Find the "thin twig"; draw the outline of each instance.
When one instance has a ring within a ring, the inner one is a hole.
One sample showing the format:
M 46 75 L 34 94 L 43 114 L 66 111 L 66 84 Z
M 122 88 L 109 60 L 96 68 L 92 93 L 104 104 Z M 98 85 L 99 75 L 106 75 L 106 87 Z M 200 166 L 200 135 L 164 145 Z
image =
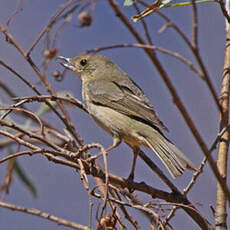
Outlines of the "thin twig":
M 134 208 L 135 209 L 136 209 L 149 214 L 152 218 L 154 221 L 156 225 L 161 225 L 166 227 L 164 228 L 168 230 L 171 229 L 171 230 L 174 228 L 172 228 L 168 225 L 165 224 L 163 220 L 161 220 L 161 218 L 155 212 L 150 209 L 145 207 L 145 205 L 140 205 L 128 203 L 123 201 L 119 199 L 109 198 L 109 200 L 122 206 L 123 207 L 125 206 Z M 94 192 L 92 192 L 92 195 L 98 198 L 100 198 L 102 197 L 98 194 Z M 136 226 L 136 224 L 133 225 L 139 229 L 138 226 Z
M 187 65 L 192 70 L 201 78 L 205 81 L 203 73 L 198 70 L 193 64 L 193 63 L 178 53 L 176 52 L 174 52 L 164 48 L 152 45 L 140 44 L 116 44 L 118 45 L 113 45 L 100 47 L 89 50 L 88 50 L 84 53 L 91 53 L 98 52 L 109 49 L 118 48 L 128 48 L 126 47 L 135 48 L 139 48 L 153 50 L 159 51 L 166 54 L 176 58 L 177 59 L 183 63 Z
M 16 158 L 23 155 L 32 155 L 43 152 L 43 151 L 42 149 L 38 149 L 36 150 L 31 150 L 23 151 L 12 154 L 9 155 L 5 157 L 0 159 L 0 164 L 11 159 Z
M 23 103 L 28 103 L 34 101 L 42 102 L 46 102 L 46 100 L 56 101 L 59 100 L 67 103 L 67 104 L 69 103 L 74 105 L 88 113 L 87 109 L 86 108 L 83 103 L 79 100 L 75 98 L 70 96 L 71 95 L 66 95 L 66 97 L 56 96 L 44 95 L 40 95 L 42 96 L 34 96 L 16 97 L 12 98 L 13 100 L 18 101 L 22 100 L 25 102 Z
M 150 34 L 148 30 L 148 28 L 144 18 L 140 18 L 142 19 L 140 20 L 143 27 L 143 29 L 145 33 L 145 35 L 149 44 L 151 45 L 153 44 L 152 41 Z M 141 12 L 137 4 L 135 2 L 133 5 L 136 10 L 137 14 L 140 14 Z
M 109 196 L 108 192 L 109 180 L 109 173 L 108 164 L 107 157 L 107 153 L 103 146 L 101 146 L 101 151 L 103 155 L 104 164 L 105 170 L 105 187 L 104 202 L 102 209 L 102 214 L 103 214 L 106 207 L 107 201 Z
M 223 14 L 229 24 L 230 24 L 230 16 L 228 12 L 225 7 L 225 4 L 223 0 L 216 0 L 219 4 L 221 8 Z
M 0 207 L 6 208 L 11 210 L 13 211 L 17 211 L 43 218 L 57 223 L 58 225 L 62 225 L 68 227 L 70 227 L 74 229 L 85 230 L 89 230 L 89 228 L 87 226 L 81 225 L 75 222 L 72 222 L 62 218 L 43 212 L 40 211 L 40 210 L 32 208 L 32 209 L 27 208 L 0 201 Z
M 22 108 L 16 108 L 12 106 L 11 106 L 7 108 L 0 108 L 0 112 L 2 110 L 8 110 L 7 112 L 0 117 L 0 120 L 4 119 L 6 116 L 7 115 L 8 115 L 10 111 L 16 111 L 23 112 L 25 114 L 29 114 L 31 118 L 32 116 L 40 125 L 40 131 L 41 135 L 44 135 L 44 126 L 40 118 L 34 113 Z
M 197 0 L 191 0 L 192 4 L 193 21 L 192 25 L 193 29 L 193 49 L 196 50 L 198 49 L 198 21 L 197 6 L 195 1 Z
M 174 22 L 169 19 L 169 18 L 159 11 L 157 13 L 167 22 L 167 26 L 168 25 L 174 29 L 185 42 L 193 54 L 197 61 L 201 69 L 206 82 L 210 92 L 219 111 L 221 112 L 221 108 L 220 106 L 218 97 L 213 85 L 210 79 L 210 77 L 207 71 L 199 53 L 199 51 L 198 49 L 194 49 L 193 45 L 186 36 Z
M 33 90 L 36 94 L 41 95 L 39 91 L 38 91 L 34 85 L 33 85 L 28 81 L 21 75 L 17 72 L 11 67 L 1 60 L 0 61 L 0 65 L 4 66 L 7 69 L 12 73 L 15 75 L 24 82 L 27 86 Z M 0 29 L 3 31 L 4 28 L 1 28 Z M 20 45 L 18 48 L 19 49 L 21 49 Z M 23 52 L 23 51 L 24 50 L 20 51 Z M 1 24 L 0 26 L 1 27 Z
M 12 109 L 20 106 L 24 103 L 24 101 L 20 101 L 22 102 L 19 102 L 11 106 L 11 108 L 7 107 L 0 107 L 0 110 L 8 110 L 6 112 L 1 115 L 0 120 L 4 119 L 14 110 Z
M 50 21 L 45 27 L 39 35 L 38 37 L 34 42 L 27 52 L 25 54 L 26 57 L 29 57 L 30 55 L 30 54 L 34 48 L 38 43 L 43 36 L 52 26 L 56 21 L 57 17 L 67 8 L 74 2 L 74 0 L 70 0 L 70 1 L 61 6 L 61 10 L 60 8 L 57 13 L 54 13 L 56 14 L 52 16 Z
M 139 154 L 138 156 L 153 170 L 161 179 L 171 190 L 173 192 L 180 194 L 180 192 L 174 184 L 167 178 L 159 167 L 147 156 L 144 152 L 140 150 Z
M 41 73 L 39 69 L 35 64 L 30 57 L 26 55 L 26 54 L 20 45 L 14 38 L 0 22 L 0 31 L 7 37 L 11 44 L 15 46 L 15 47 L 19 52 L 25 59 L 37 75 L 45 86 L 47 91 L 52 95 L 57 96 L 55 92 L 48 81 L 44 74 Z M 69 116 L 65 108 L 61 102 L 57 102 L 57 104 L 62 112 L 63 114 L 64 115 L 60 115 L 56 109 L 48 102 L 50 101 L 46 101 L 46 103 L 55 113 L 63 122 L 68 130 L 70 131 L 80 146 L 84 145 L 83 144 L 83 141 L 79 134 L 77 132 L 71 121 Z M 38 93 L 36 92 L 38 95 L 42 95 L 38 92 Z M 1 65 L 1 61 L 0 63 Z
M 199 176 L 203 171 L 203 169 L 207 161 L 207 160 L 206 156 L 202 161 L 199 168 L 198 169 L 193 175 L 193 176 L 191 180 L 187 186 L 183 191 L 183 194 L 185 195 L 189 194 L 188 193 L 191 189 L 195 183 Z M 229 130 L 230 126 L 230 123 L 228 126 L 222 129 L 220 133 L 219 132 L 216 138 L 213 142 L 209 150 L 209 155 L 215 149 L 216 149 L 218 143 L 225 132 Z M 166 219 L 168 222 L 174 216 L 176 211 L 178 208 L 178 206 L 174 206 L 172 210 L 169 214 L 167 218 Z
M 42 136 L 36 134 L 17 125 L 11 122 L 3 121 L 5 120 L 0 120 L 0 125 L 8 127 L 20 132 L 23 133 L 31 138 L 32 138 L 36 139 L 40 141 L 44 144 L 52 148 L 57 151 L 64 152 L 65 154 L 70 156 L 70 157 L 75 155 L 76 154 L 72 152 L 65 149 L 61 148 L 57 145 L 47 139 L 46 139 Z M 40 149 L 40 148 L 27 142 L 26 142 L 20 138 L 16 137 L 16 136 L 9 133 L 5 131 L 0 130 L 0 135 L 1 133 L 6 136 L 7 136 L 12 139 L 13 139 L 19 143 L 34 150 Z
M 119 207 L 123 213 L 125 218 L 131 223 L 136 230 L 141 230 L 141 228 L 137 221 L 137 220 L 134 219 L 129 213 L 123 205 L 119 205 Z M 117 200 L 121 201 L 122 200 L 120 195 L 119 195 L 118 191 L 114 190 L 116 189 L 110 188 L 110 194 L 115 198 L 113 199 Z M 149 216 L 148 214 L 148 216 L 146 215 L 148 218 Z M 150 217 L 149 219 L 151 219 Z
M 10 23 L 13 18 L 23 10 L 23 0 L 19 0 L 18 3 L 18 5 L 16 9 L 9 17 L 6 23 L 7 28 L 8 28 Z

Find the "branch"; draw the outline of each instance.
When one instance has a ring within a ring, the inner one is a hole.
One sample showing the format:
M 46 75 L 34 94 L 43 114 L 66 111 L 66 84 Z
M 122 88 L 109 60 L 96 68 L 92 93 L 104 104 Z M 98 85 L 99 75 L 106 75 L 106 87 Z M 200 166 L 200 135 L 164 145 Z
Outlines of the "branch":
M 159 215 L 149 208 L 147 208 L 145 204 L 140 204 L 142 205 L 136 204 L 128 203 L 121 200 L 120 199 L 108 198 L 109 200 L 115 203 L 120 205 L 120 206 L 124 208 L 125 206 L 133 208 L 138 210 L 149 215 L 157 227 L 167 230 L 173 230 L 173 228 L 167 223 L 163 220 L 162 221 L 160 216 L 161 215 Z M 94 197 L 99 198 L 101 199 L 102 197 L 101 195 L 96 193 L 93 190 L 91 193 Z
M 229 118 L 229 97 L 230 91 L 229 87 L 230 81 L 230 28 L 229 23 L 226 19 L 226 42 L 225 53 L 224 68 L 222 81 L 221 96 L 220 105 L 222 109 L 222 113 L 220 115 L 220 130 L 228 128 Z M 227 209 L 226 204 L 228 198 L 226 193 L 223 189 L 218 180 L 217 187 L 216 207 L 215 216 L 215 225 L 217 230 L 223 229 L 221 230 L 227 229 Z M 217 166 L 222 177 L 224 181 L 227 181 L 227 171 L 228 153 L 230 137 L 229 130 L 223 134 L 220 140 L 219 145 L 217 162 Z M 229 0 L 226 0 L 226 9 L 230 12 L 230 4 Z
M 135 190 L 148 194 L 154 198 L 159 198 L 172 203 L 185 204 L 182 207 L 195 222 L 197 222 L 202 229 L 212 229 L 211 225 L 207 221 L 190 202 L 187 198 L 179 193 L 175 192 L 169 193 L 152 187 L 143 182 L 140 183 L 134 182 L 131 183 L 120 177 L 116 176 L 112 174 L 106 174 L 104 170 L 97 164 L 86 163 L 87 161 L 82 160 L 83 166 L 84 164 L 84 169 L 86 174 L 91 174 L 92 176 L 101 178 L 105 182 L 107 175 L 109 183 L 113 184 L 119 187 L 124 188 Z M 62 148 L 59 147 L 60 151 L 56 151 L 52 150 L 52 151 L 42 149 L 30 143 L 28 143 L 21 139 L 6 131 L 0 130 L 0 134 L 7 136 L 13 139 L 19 143 L 35 151 L 21 152 L 20 156 L 25 154 L 29 155 L 34 153 L 35 154 L 38 152 L 42 152 L 42 154 L 55 163 L 66 165 L 74 168 L 79 170 L 80 168 L 79 164 L 75 163 L 70 156 L 69 152 Z M 70 160 L 63 160 L 58 157 L 54 157 L 57 155 L 68 159 Z M 36 138 L 36 135 L 30 133 L 30 138 Z M 85 150 L 88 151 L 87 145 Z M 89 146 L 95 146 L 95 144 Z M 1 123 L 4 125 L 5 123 Z
M 203 171 L 204 166 L 206 165 L 207 159 L 205 156 L 201 163 L 199 168 L 198 168 L 197 172 L 194 173 L 192 178 L 188 185 L 187 186 L 183 191 L 183 195 L 187 195 L 188 193 L 196 182 L 198 178 L 201 174 Z M 228 126 L 222 129 L 218 134 L 214 141 L 209 150 L 209 155 L 215 148 L 216 150 L 217 145 L 219 142 L 221 138 L 225 132 L 229 132 L 230 124 L 228 124 Z M 178 206 L 174 206 L 172 210 L 168 216 L 167 219 L 168 221 L 174 216 L 176 211 L 178 208 Z
M 51 86 L 46 77 L 38 68 L 32 60 L 24 51 L 20 45 L 14 38 L 0 22 L 0 30 L 7 38 L 11 44 L 15 46 L 15 47 L 28 63 L 40 79 L 43 84 L 45 85 L 46 89 L 51 95 L 56 96 L 57 96 L 56 93 Z M 83 141 L 81 137 L 80 137 L 72 123 L 68 114 L 65 108 L 61 102 L 57 102 L 57 104 L 62 112 L 63 114 L 64 115 L 59 114 L 57 110 L 48 102 L 50 101 L 46 101 L 46 103 L 54 112 L 63 122 L 68 130 L 69 130 L 76 140 L 78 142 L 79 146 L 82 146 Z M 42 95 L 40 93 L 36 92 L 38 95 Z
M 11 210 L 13 211 L 17 211 L 22 212 L 36 216 L 52 221 L 58 224 L 58 225 L 62 225 L 68 227 L 70 227 L 74 229 L 83 230 L 89 230 L 89 228 L 87 226 L 81 225 L 77 223 L 69 221 L 65 219 L 61 218 L 58 217 L 41 211 L 37 209 L 30 209 L 20 206 L 18 206 L 4 202 L 0 201 L 0 207 L 6 208 Z
M 198 70 L 193 64 L 193 63 L 184 57 L 179 54 L 179 53 L 171 51 L 167 49 L 153 45 L 139 44 L 116 44 L 118 45 L 113 45 L 100 47 L 89 50 L 88 50 L 84 53 L 89 53 L 102 51 L 107 49 L 120 48 L 128 48 L 126 47 L 134 48 L 138 48 L 147 49 L 155 51 L 156 50 L 173 57 L 185 64 L 198 75 L 201 79 L 205 80 L 203 73 Z
M 44 35 L 45 34 L 49 31 L 52 26 L 56 21 L 59 15 L 61 15 L 62 12 L 71 5 L 74 1 L 75 0 L 70 0 L 70 1 L 61 6 L 61 8 L 56 14 L 52 16 L 50 21 L 45 27 L 39 35 L 38 37 L 32 45 L 30 49 L 25 53 L 25 56 L 29 57 L 30 54 L 34 48 L 38 43 L 40 40 Z
M 185 42 L 193 54 L 202 71 L 208 88 L 218 109 L 221 113 L 221 108 L 219 104 L 219 100 L 217 94 L 211 81 L 207 70 L 201 58 L 199 51 L 199 49 L 197 49 L 196 45 L 194 46 L 189 40 L 186 36 L 180 29 L 177 25 L 166 16 L 160 12 L 158 10 L 158 14 L 167 22 L 168 27 L 172 27 L 179 35 Z M 196 42 L 196 29 L 195 28 L 194 37 L 194 42 Z M 194 43 L 196 44 L 198 43 Z
M 48 100 L 55 101 L 59 100 L 64 102 L 65 103 L 74 105 L 86 112 L 88 113 L 87 109 L 86 108 L 82 102 L 77 99 L 67 95 L 66 97 L 54 96 L 50 96 L 43 95 L 39 96 L 32 96 L 18 97 L 14 97 L 13 100 L 18 101 L 24 100 L 24 103 L 28 103 L 33 101 L 42 102 L 46 102 L 48 98 Z
M 217 0 L 217 1 L 219 4 L 221 8 L 223 14 L 229 24 L 230 24 L 230 16 L 228 11 L 226 10 L 225 5 L 223 0 Z M 228 2 L 227 0 L 226 3 Z

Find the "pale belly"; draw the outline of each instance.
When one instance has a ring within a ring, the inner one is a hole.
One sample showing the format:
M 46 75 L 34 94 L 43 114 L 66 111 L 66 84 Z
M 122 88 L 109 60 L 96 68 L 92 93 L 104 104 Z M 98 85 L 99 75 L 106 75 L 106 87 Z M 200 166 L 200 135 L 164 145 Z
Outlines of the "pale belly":
M 118 137 L 123 140 L 128 144 L 132 146 L 146 146 L 146 144 L 143 137 L 139 134 L 143 132 L 141 130 L 145 129 L 149 129 L 150 127 L 125 115 L 107 107 L 102 106 L 89 103 L 91 104 L 87 106 L 90 114 L 97 124 L 108 133 L 113 136 L 114 136 Z

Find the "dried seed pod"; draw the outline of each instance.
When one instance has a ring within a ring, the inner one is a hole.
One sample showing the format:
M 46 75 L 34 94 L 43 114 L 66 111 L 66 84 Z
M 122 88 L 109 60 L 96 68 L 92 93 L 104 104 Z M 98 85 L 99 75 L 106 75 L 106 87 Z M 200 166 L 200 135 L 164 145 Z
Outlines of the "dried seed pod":
M 62 81 L 63 77 L 63 74 L 59 71 L 54 71 L 52 74 L 54 78 L 58 81 Z
M 45 51 L 44 49 L 43 56 L 46 57 L 48 59 L 53 59 L 58 53 L 59 52 L 58 49 L 46 49 Z
M 89 26 L 92 24 L 93 17 L 92 16 L 89 12 L 85 11 L 82 11 L 78 16 L 78 20 L 80 23 L 82 27 Z
M 99 223 L 97 227 L 97 230 L 111 230 L 115 229 L 116 221 L 116 219 L 113 214 L 109 214 L 101 218 Z

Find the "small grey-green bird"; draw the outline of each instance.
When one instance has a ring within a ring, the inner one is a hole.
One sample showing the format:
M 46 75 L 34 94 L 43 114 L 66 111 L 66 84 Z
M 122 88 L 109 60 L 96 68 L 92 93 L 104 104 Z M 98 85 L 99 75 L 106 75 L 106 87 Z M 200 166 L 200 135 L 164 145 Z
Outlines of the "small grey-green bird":
M 73 58 L 67 58 L 60 56 L 58 58 L 64 61 L 63 66 L 68 69 L 79 75 L 82 82 L 82 97 L 88 111 L 91 116 L 99 126 L 113 137 L 113 145 L 106 150 L 111 150 L 120 144 L 122 140 L 132 148 L 134 153 L 134 157 L 131 171 L 129 179 L 133 179 L 134 175 L 134 170 L 137 156 L 141 146 L 148 147 L 154 151 L 169 171 L 173 178 L 181 175 L 186 168 L 197 170 L 192 162 L 171 142 L 164 136 L 163 131 L 168 130 L 159 119 L 148 99 L 138 85 L 121 69 L 109 59 L 100 55 L 92 54 L 90 55 L 77 56 Z

